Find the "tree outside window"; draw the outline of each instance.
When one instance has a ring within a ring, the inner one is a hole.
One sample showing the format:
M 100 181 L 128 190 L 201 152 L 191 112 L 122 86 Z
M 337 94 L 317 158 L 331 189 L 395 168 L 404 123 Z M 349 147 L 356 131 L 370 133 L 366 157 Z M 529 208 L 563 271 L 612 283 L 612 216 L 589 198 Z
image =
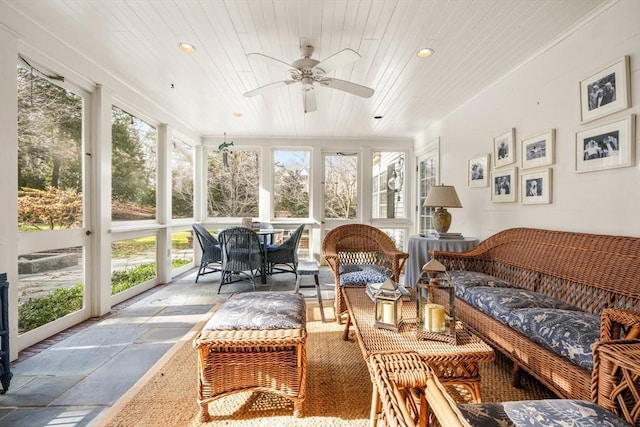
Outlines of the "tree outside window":
M 223 151 L 210 151 L 207 158 L 208 167 L 207 182 L 208 197 L 207 202 L 208 216 L 213 217 L 259 217 L 259 200 L 259 154 L 254 151 L 230 151 L 226 153 L 226 163 Z
M 112 220 L 117 221 L 152 219 L 156 219 L 156 172 L 157 156 L 156 152 L 157 140 L 157 134 L 156 129 L 140 119 L 113 105 L 112 110 Z
M 274 208 L 274 216 L 277 218 L 309 218 L 309 179 L 310 153 L 307 151 L 289 151 L 279 150 L 274 152 L 274 194 L 273 198 Z

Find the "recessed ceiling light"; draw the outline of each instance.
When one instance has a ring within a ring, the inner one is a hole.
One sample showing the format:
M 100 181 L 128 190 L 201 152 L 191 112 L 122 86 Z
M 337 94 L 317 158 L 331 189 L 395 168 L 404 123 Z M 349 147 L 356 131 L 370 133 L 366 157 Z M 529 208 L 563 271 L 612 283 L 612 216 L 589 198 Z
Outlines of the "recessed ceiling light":
M 188 43 L 180 42 L 179 45 L 179 49 L 183 52 L 188 53 L 192 53 L 196 50 L 195 46 Z
M 243 113 L 241 112 L 235 112 L 234 111 L 233 116 L 238 118 L 243 117 Z
M 425 58 L 431 56 L 434 52 L 434 50 L 430 48 L 421 48 L 423 49 L 419 49 L 417 53 L 417 56 L 421 58 Z

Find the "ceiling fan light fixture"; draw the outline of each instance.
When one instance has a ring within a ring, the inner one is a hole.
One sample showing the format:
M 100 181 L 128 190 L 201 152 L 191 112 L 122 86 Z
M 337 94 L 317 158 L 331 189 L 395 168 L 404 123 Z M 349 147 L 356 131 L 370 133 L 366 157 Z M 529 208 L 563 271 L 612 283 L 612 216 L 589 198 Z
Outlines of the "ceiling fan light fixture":
M 417 56 L 420 58 L 425 58 L 431 56 L 434 52 L 435 51 L 431 48 L 422 48 L 417 51 Z
M 178 45 L 180 51 L 184 52 L 185 53 L 191 53 L 195 52 L 196 49 L 194 45 L 188 43 L 182 42 L 181 41 Z

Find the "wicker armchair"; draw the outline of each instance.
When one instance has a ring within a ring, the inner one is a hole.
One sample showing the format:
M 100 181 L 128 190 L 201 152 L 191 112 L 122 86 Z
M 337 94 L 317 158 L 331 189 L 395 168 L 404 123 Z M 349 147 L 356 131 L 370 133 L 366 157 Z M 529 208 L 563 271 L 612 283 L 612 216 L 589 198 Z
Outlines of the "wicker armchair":
M 256 277 L 260 276 L 263 267 L 263 247 L 256 232 L 246 227 L 231 227 L 220 232 L 218 236 L 222 250 L 222 264 L 221 268 L 222 276 L 219 293 L 223 285 L 233 283 L 246 278 L 251 279 L 254 291 L 255 291 L 255 281 Z
M 346 306 L 342 298 L 340 287 L 345 286 L 365 286 L 367 282 L 383 282 L 387 277 L 387 271 L 391 271 L 393 279 L 397 282 L 409 254 L 398 250 L 394 242 L 387 234 L 375 227 L 363 224 L 345 224 L 329 231 L 324 238 L 322 248 L 322 255 L 334 274 L 336 287 L 335 296 L 335 311 L 337 322 L 342 323 L 341 315 L 346 312 Z
M 640 353 L 640 340 L 614 340 L 600 343 L 596 354 L 600 353 L 602 360 L 593 377 L 593 387 L 597 390 L 592 401 L 572 399 L 557 399 L 465 404 L 456 403 L 428 365 L 415 353 L 375 353 L 369 360 L 371 378 L 378 397 L 372 410 L 372 421 L 379 420 L 381 425 L 409 427 L 420 426 L 467 427 L 485 425 L 514 425 L 514 420 L 524 418 L 539 425 L 551 425 L 551 421 L 556 421 L 558 425 L 602 425 L 613 426 L 640 425 L 640 393 L 640 380 L 638 364 Z M 528 419 L 531 414 L 535 414 L 535 420 Z
M 297 280 L 298 253 L 297 253 L 299 244 L 304 228 L 304 224 L 293 231 L 283 243 L 279 244 L 267 245 L 266 250 L 266 258 L 270 274 L 283 273 L 294 273 Z
M 213 235 L 208 232 L 205 227 L 200 224 L 194 223 L 192 227 L 202 251 L 202 256 L 195 282 L 197 283 L 200 276 L 211 273 L 221 271 L 221 264 L 222 260 L 221 247 L 219 242 Z

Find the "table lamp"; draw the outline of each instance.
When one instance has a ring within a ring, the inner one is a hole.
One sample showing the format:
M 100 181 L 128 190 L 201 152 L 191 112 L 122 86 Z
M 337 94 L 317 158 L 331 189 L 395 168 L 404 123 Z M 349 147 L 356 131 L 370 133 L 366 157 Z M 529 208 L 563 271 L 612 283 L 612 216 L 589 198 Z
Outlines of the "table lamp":
M 461 208 L 462 206 L 454 187 L 445 185 L 438 185 L 431 187 L 423 205 L 425 207 L 437 208 L 433 214 L 433 222 L 435 229 L 438 233 L 446 233 L 450 227 L 451 221 L 451 215 L 445 208 Z

